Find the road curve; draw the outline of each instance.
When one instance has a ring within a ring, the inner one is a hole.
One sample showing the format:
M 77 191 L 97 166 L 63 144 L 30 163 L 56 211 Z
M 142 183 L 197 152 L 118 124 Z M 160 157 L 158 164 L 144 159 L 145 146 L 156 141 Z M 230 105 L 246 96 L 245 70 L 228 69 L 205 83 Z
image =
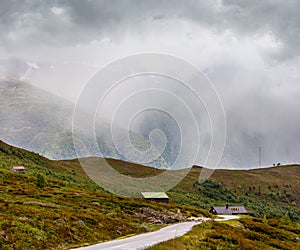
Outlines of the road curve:
M 140 250 L 154 245 L 183 235 L 192 229 L 193 226 L 202 223 L 200 222 L 184 222 L 182 223 L 174 224 L 163 228 L 157 231 L 138 235 L 130 237 L 123 239 L 110 241 L 89 246 L 84 247 L 76 248 L 76 250 L 116 250 Z
M 237 215 L 220 215 L 216 216 L 219 217 L 213 220 L 217 222 L 225 221 L 229 220 L 238 219 L 241 217 Z

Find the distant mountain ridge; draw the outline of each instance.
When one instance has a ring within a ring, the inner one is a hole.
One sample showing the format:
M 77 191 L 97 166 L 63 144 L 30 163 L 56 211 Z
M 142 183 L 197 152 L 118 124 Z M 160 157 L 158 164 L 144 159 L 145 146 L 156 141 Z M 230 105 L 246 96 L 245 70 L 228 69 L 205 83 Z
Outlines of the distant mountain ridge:
M 0 78 L 0 139 L 12 145 L 30 150 L 52 159 L 71 159 L 79 157 L 94 156 L 98 156 L 123 160 L 127 161 L 131 161 L 122 155 L 115 147 L 110 132 L 110 125 L 104 122 L 96 129 L 97 145 L 92 145 L 90 136 L 87 136 L 84 131 L 72 133 L 72 119 L 74 104 L 69 101 L 45 91 L 25 82 L 13 79 L 8 79 Z M 158 129 L 166 128 L 165 132 L 167 139 L 171 139 L 169 144 L 167 144 L 164 152 L 160 158 L 146 165 L 153 166 L 159 168 L 166 168 L 176 156 L 179 151 L 177 133 L 175 129 L 163 121 L 159 115 L 153 120 L 143 123 L 142 133 L 131 136 L 136 146 L 142 149 L 147 149 L 149 142 L 147 136 L 155 125 L 159 125 Z M 259 145 L 263 138 L 258 136 L 254 137 L 244 135 L 244 139 L 248 138 L 249 143 L 248 148 L 244 147 L 241 152 L 235 150 L 240 147 L 237 139 L 233 145 L 230 141 L 226 144 L 220 167 L 230 169 L 243 167 L 252 168 L 258 166 L 258 148 L 254 145 Z M 129 131 L 120 131 L 123 136 Z M 124 144 L 124 150 L 131 145 Z M 74 139 L 77 146 L 77 152 L 74 146 Z M 262 154 L 264 159 L 264 148 L 262 148 Z M 230 138 L 237 138 L 233 135 L 229 135 Z M 195 163 L 199 165 L 204 165 L 200 162 Z
M 72 105 L 67 101 L 26 83 L 14 80 L 2 80 L 0 83 L 0 113 L 1 119 L 0 138 L 10 144 L 18 146 L 41 154 L 53 159 L 62 158 L 74 157 L 74 149 L 65 146 L 65 140 L 71 142 L 70 131 L 72 109 Z
M 111 137 L 109 124 L 102 122 L 98 125 L 96 138 L 97 146 L 92 143 L 93 139 L 83 131 L 72 131 L 72 118 L 74 105 L 70 102 L 29 84 L 28 83 L 12 79 L 8 80 L 2 79 L 0 82 L 0 115 L 1 119 L 0 126 L 0 139 L 9 144 L 29 150 L 40 154 L 48 158 L 57 160 L 78 158 L 90 156 L 96 156 L 120 159 L 125 160 L 124 156 L 120 154 L 115 147 Z M 143 136 L 133 133 L 132 138 L 136 144 L 143 148 L 147 148 L 150 144 Z M 161 157 L 149 164 L 158 168 L 166 166 L 166 162 Z M 119 129 L 121 134 L 127 133 L 127 131 Z M 84 114 L 83 123 L 85 118 L 90 114 Z M 122 146 L 125 148 L 131 145 L 124 144 Z M 77 148 L 74 147 L 74 141 L 76 142 Z

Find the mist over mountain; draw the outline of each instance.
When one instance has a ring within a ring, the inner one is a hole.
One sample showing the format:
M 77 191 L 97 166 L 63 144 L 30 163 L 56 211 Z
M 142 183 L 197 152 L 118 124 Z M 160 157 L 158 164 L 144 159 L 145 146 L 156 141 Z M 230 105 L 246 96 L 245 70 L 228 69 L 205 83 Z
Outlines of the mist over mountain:
M 13 80 L 6 80 L 2 79 L 0 83 L 0 108 L 1 121 L 0 138 L 8 143 L 30 150 L 54 159 L 66 159 L 90 156 L 102 156 L 125 160 L 139 161 L 137 158 L 128 159 L 122 152 L 130 152 L 131 145 L 124 143 L 121 151 L 116 146 L 111 136 L 109 123 L 98 122 L 96 131 L 97 137 L 97 144 L 91 144 L 91 135 L 86 131 L 92 129 L 87 127 L 82 131 L 72 134 L 72 119 L 74 104 L 70 102 L 24 82 Z M 281 134 L 276 132 L 276 128 L 282 121 L 273 120 L 274 128 L 262 130 L 260 119 L 254 120 L 252 124 L 258 123 L 260 129 L 256 131 L 245 127 L 242 116 L 249 114 L 231 112 L 227 112 L 227 140 L 220 166 L 224 168 L 253 168 L 259 166 L 259 155 L 258 148 L 261 147 L 262 151 L 261 161 L 263 166 L 271 165 L 278 162 L 282 163 L 299 162 L 299 140 L 295 140 L 297 123 L 285 124 L 291 130 Z M 132 125 L 131 139 L 135 147 L 143 151 L 148 149 L 150 145 L 149 138 L 151 131 L 157 129 L 163 131 L 167 142 L 160 158 L 153 162 L 143 162 L 140 158 L 140 163 L 160 167 L 171 165 L 179 155 L 181 145 L 180 130 L 177 123 L 171 117 L 155 111 L 141 115 Z M 203 165 L 210 141 L 210 135 L 205 129 L 200 138 L 201 144 L 197 161 L 198 165 Z M 120 125 L 119 141 L 126 141 L 121 138 L 127 134 L 127 130 Z M 74 149 L 73 138 L 79 146 L 79 153 Z M 80 124 L 84 125 L 85 117 Z M 253 103 L 249 107 L 257 105 Z M 281 112 L 279 109 L 273 112 Z M 290 137 L 291 132 L 294 136 Z
M 29 84 L 15 80 L 1 80 L 0 85 L 0 93 L 1 99 L 0 103 L 1 123 L 0 135 L 3 140 L 14 145 L 36 152 L 54 159 L 65 158 L 71 158 L 75 156 L 74 151 L 71 146 L 72 140 L 70 127 L 71 123 L 72 106 L 69 102 L 55 96 L 47 92 L 37 88 Z
M 298 1 L 283 2 L 277 1 L 258 2 L 220 1 L 129 1 L 108 3 L 94 0 L 86 1 L 47 1 L 39 2 L 32 0 L 17 4 L 13 1 L 2 1 L 0 26 L 2 37 L 0 44 L 0 77 L 29 82 L 33 85 L 76 103 L 87 81 L 104 66 L 128 56 L 144 53 L 157 53 L 173 55 L 184 60 L 198 68 L 210 81 L 220 98 L 225 112 L 227 128 L 226 146 L 219 166 L 229 168 L 247 168 L 260 166 L 258 149 L 261 148 L 261 166 L 268 166 L 274 163 L 296 163 L 300 161 L 300 121 L 300 90 L 299 86 L 300 72 L 299 28 Z M 172 160 L 178 153 L 178 129 L 160 115 L 148 114 L 135 123 L 135 129 L 147 139 L 154 123 L 158 130 L 164 131 L 169 141 L 166 151 L 172 152 Z M 222 130 L 221 123 L 217 123 L 218 128 L 212 133 L 202 126 L 199 146 L 201 151 L 196 163 L 200 165 L 205 162 L 205 156 L 210 146 L 210 140 L 216 131 Z M 121 90 L 128 96 L 134 93 L 136 85 L 128 86 Z M 194 105 L 193 108 L 202 115 L 201 105 Z M 171 64 L 160 64 L 160 70 L 165 70 Z M 175 87 L 170 89 L 181 96 L 182 92 Z M 192 142 L 198 136 L 194 135 L 186 139 Z M 162 103 L 159 98 L 150 98 L 154 102 Z M 163 81 L 160 87 L 165 87 Z M 115 95 L 116 100 L 121 96 Z
M 85 127 L 85 121 L 91 117 L 88 113 L 82 111 L 81 130 L 76 130 L 76 127 L 72 127 L 72 118 L 74 105 L 70 102 L 31 85 L 25 82 L 14 80 L 6 80 L 2 79 L 0 82 L 0 114 L 1 118 L 0 135 L 1 140 L 13 145 L 33 151 L 52 159 L 67 159 L 80 158 L 90 156 L 100 156 L 109 158 L 126 159 L 115 147 L 110 132 L 110 125 L 104 121 L 99 121 L 97 124 L 96 136 L 95 140 L 89 131 L 93 128 Z M 143 150 L 149 147 L 149 142 L 143 137 L 135 133 L 131 133 L 131 138 L 136 146 Z M 157 157 L 159 158 L 147 163 L 149 165 L 161 168 L 167 164 L 162 157 Z M 123 142 L 122 146 L 126 152 L 131 145 L 124 143 Z M 127 134 L 127 130 L 118 129 L 121 136 Z M 74 141 L 78 147 L 74 149 Z

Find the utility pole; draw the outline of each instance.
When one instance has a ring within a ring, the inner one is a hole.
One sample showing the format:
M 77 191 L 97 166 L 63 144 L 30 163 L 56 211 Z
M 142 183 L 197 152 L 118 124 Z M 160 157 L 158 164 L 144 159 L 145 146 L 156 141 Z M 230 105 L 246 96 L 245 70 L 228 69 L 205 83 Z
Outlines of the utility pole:
M 261 152 L 261 147 L 259 147 L 259 151 L 258 154 L 259 152 L 258 158 L 259 156 L 259 168 L 261 168 L 261 156 L 262 150 Z

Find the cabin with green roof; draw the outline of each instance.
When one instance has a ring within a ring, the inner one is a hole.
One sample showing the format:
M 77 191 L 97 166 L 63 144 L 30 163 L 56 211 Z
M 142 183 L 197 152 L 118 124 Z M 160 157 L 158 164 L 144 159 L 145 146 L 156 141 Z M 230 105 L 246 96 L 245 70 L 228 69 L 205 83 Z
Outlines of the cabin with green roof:
M 167 203 L 169 203 L 169 199 L 168 195 L 164 192 L 142 192 L 141 194 L 144 199 L 152 201 Z

